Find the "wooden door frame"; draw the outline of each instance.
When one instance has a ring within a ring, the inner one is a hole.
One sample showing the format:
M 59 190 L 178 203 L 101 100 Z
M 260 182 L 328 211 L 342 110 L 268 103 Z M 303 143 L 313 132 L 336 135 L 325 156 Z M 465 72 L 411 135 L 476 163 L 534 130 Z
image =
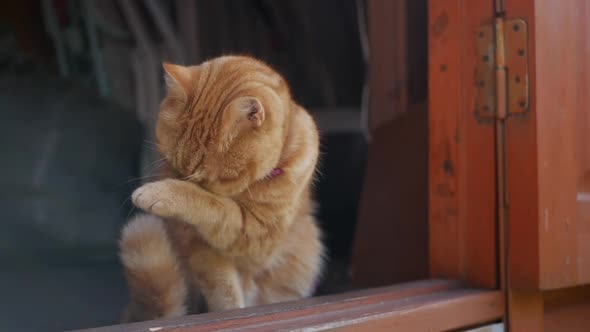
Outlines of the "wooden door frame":
M 579 113 L 585 113 L 589 103 L 590 82 L 588 76 L 590 69 L 590 51 L 590 28 L 586 25 L 590 15 L 590 5 L 584 0 L 575 0 L 564 3 L 558 0 L 505 0 L 506 16 L 523 18 L 527 23 L 529 32 L 527 60 L 530 68 L 530 104 L 527 113 L 522 116 L 511 116 L 506 121 L 506 133 L 507 187 L 511 208 L 508 213 L 511 223 L 509 238 L 511 251 L 509 259 L 510 281 L 513 288 L 521 290 L 553 290 L 590 284 L 590 269 L 584 268 L 590 261 L 590 254 L 577 248 L 579 241 L 576 234 L 583 229 L 578 224 L 576 195 L 581 188 L 576 187 L 581 167 L 575 163 L 587 156 L 587 151 L 576 150 L 579 140 L 585 140 L 588 136 L 575 136 L 587 132 L 588 117 L 580 119 Z M 575 127 L 581 123 L 585 127 Z
M 590 254 L 586 251 L 578 251 L 579 237 L 582 225 L 575 212 L 577 208 L 576 196 L 579 172 L 576 163 L 587 155 L 587 151 L 576 150 L 580 137 L 587 129 L 580 129 L 579 124 L 587 126 L 588 118 L 579 117 L 588 106 L 590 64 L 588 48 L 590 44 L 590 6 L 585 0 L 571 1 L 547 0 L 504 0 L 504 14 L 506 18 L 522 18 L 528 25 L 527 56 L 529 71 L 529 104 L 525 114 L 510 116 L 506 119 L 506 179 L 509 208 L 507 214 L 509 225 L 506 239 L 508 244 L 507 275 L 508 290 L 507 317 L 511 331 L 586 331 L 589 323 L 590 305 L 590 275 L 588 265 Z
M 482 26 L 492 23 L 494 18 L 493 2 L 489 0 L 463 1 L 446 0 L 429 0 L 429 63 L 430 171 L 430 264 L 432 276 L 464 280 L 471 285 L 492 289 L 498 287 L 498 248 L 496 204 L 496 170 L 494 122 L 478 117 L 475 108 L 475 100 L 478 89 L 475 79 L 476 50 L 476 31 Z

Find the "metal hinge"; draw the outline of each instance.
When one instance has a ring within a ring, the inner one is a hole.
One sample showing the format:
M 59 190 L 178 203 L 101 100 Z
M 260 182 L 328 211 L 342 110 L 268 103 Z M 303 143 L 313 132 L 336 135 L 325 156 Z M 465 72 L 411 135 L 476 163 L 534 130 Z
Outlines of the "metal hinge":
M 496 118 L 503 119 L 512 114 L 523 114 L 529 109 L 529 85 L 527 37 L 527 23 L 521 19 L 512 19 L 506 20 L 502 17 L 497 17 L 493 24 L 482 26 L 476 33 L 477 56 L 476 81 L 477 88 L 476 109 L 476 115 L 480 118 Z

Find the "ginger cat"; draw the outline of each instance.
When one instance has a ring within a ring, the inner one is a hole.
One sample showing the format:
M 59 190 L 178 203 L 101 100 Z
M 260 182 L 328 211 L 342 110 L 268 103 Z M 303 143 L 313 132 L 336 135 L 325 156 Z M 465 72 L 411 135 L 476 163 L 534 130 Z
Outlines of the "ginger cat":
M 287 84 L 283 78 L 264 63 L 248 57 L 236 56 L 223 56 L 192 67 L 164 64 L 169 91 L 161 105 L 156 127 L 156 135 L 159 149 L 166 161 L 167 175 L 161 180 L 143 185 L 133 193 L 132 200 L 137 207 L 149 213 L 137 216 L 124 227 L 120 242 L 120 253 L 130 291 L 130 303 L 124 314 L 124 321 L 139 321 L 187 314 L 196 301 L 194 293 L 203 297 L 209 310 L 216 311 L 297 299 L 311 295 L 321 272 L 323 249 L 315 219 L 311 188 L 319 152 L 318 132 L 312 117 L 292 100 Z

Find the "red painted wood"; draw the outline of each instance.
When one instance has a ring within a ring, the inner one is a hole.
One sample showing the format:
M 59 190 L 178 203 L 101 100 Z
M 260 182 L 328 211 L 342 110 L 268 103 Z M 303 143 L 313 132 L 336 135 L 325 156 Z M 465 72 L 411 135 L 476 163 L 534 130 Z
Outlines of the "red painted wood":
M 476 57 L 475 31 L 481 26 L 492 22 L 494 15 L 491 0 L 429 0 L 429 121 L 430 125 L 429 168 L 430 203 L 429 207 L 430 239 L 430 269 L 432 277 L 447 277 L 465 280 L 471 285 L 493 288 L 497 285 L 497 261 L 495 155 L 494 129 L 493 122 L 480 120 L 474 114 L 476 92 L 477 88 L 474 77 Z
M 408 112 L 400 115 L 374 132 L 372 142 L 369 146 L 364 186 L 359 206 L 359 214 L 351 260 L 351 280 L 355 286 L 371 287 L 428 278 L 428 121 L 426 104 L 411 106 Z
M 369 127 L 374 130 L 390 121 L 398 114 L 405 112 L 408 106 L 408 84 L 407 70 L 409 66 L 407 60 L 407 40 L 408 36 L 406 20 L 407 20 L 406 5 L 407 0 L 398 0 L 394 1 L 384 0 L 367 0 L 368 27 L 370 55 L 370 104 Z
M 522 17 L 527 21 L 529 28 L 529 58 L 531 106 L 527 115 L 509 117 L 507 124 L 507 169 L 510 231 L 509 238 L 509 271 L 511 287 L 517 289 L 555 289 L 586 284 L 590 283 L 590 118 L 588 111 L 590 104 L 590 4 L 585 0 L 560 1 L 556 0 L 506 0 L 506 17 Z
M 481 324 L 500 319 L 504 310 L 501 293 L 497 291 L 486 291 L 460 288 L 457 282 L 429 280 L 402 285 L 333 296 L 218 313 L 214 313 L 170 319 L 82 330 L 88 332 L 143 331 L 175 331 L 179 332 L 226 331 L 267 331 L 307 329 L 314 330 L 336 329 L 346 331 L 378 331 L 390 329 L 408 331 L 446 331 Z

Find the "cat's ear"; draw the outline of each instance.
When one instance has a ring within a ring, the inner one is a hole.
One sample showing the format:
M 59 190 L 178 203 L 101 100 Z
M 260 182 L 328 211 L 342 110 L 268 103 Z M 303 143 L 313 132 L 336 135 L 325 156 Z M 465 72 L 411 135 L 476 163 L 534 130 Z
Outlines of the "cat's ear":
M 244 97 L 240 97 L 231 102 L 230 107 L 230 111 L 234 113 L 234 116 L 240 124 L 250 126 L 255 128 L 260 127 L 263 123 L 265 119 L 265 111 L 263 106 L 259 99 L 255 97 L 249 96 Z
M 244 97 L 238 97 L 230 102 L 223 112 L 223 124 L 220 131 L 225 140 L 219 145 L 220 151 L 222 151 L 229 146 L 231 141 L 238 136 L 240 132 L 260 127 L 263 123 L 265 119 L 265 110 L 262 104 L 258 98 L 249 96 Z
M 191 80 L 190 69 L 184 66 L 167 63 L 163 63 L 162 65 L 165 71 L 165 76 L 166 84 L 169 89 L 173 87 L 178 86 L 186 97 L 189 93 L 191 88 Z

